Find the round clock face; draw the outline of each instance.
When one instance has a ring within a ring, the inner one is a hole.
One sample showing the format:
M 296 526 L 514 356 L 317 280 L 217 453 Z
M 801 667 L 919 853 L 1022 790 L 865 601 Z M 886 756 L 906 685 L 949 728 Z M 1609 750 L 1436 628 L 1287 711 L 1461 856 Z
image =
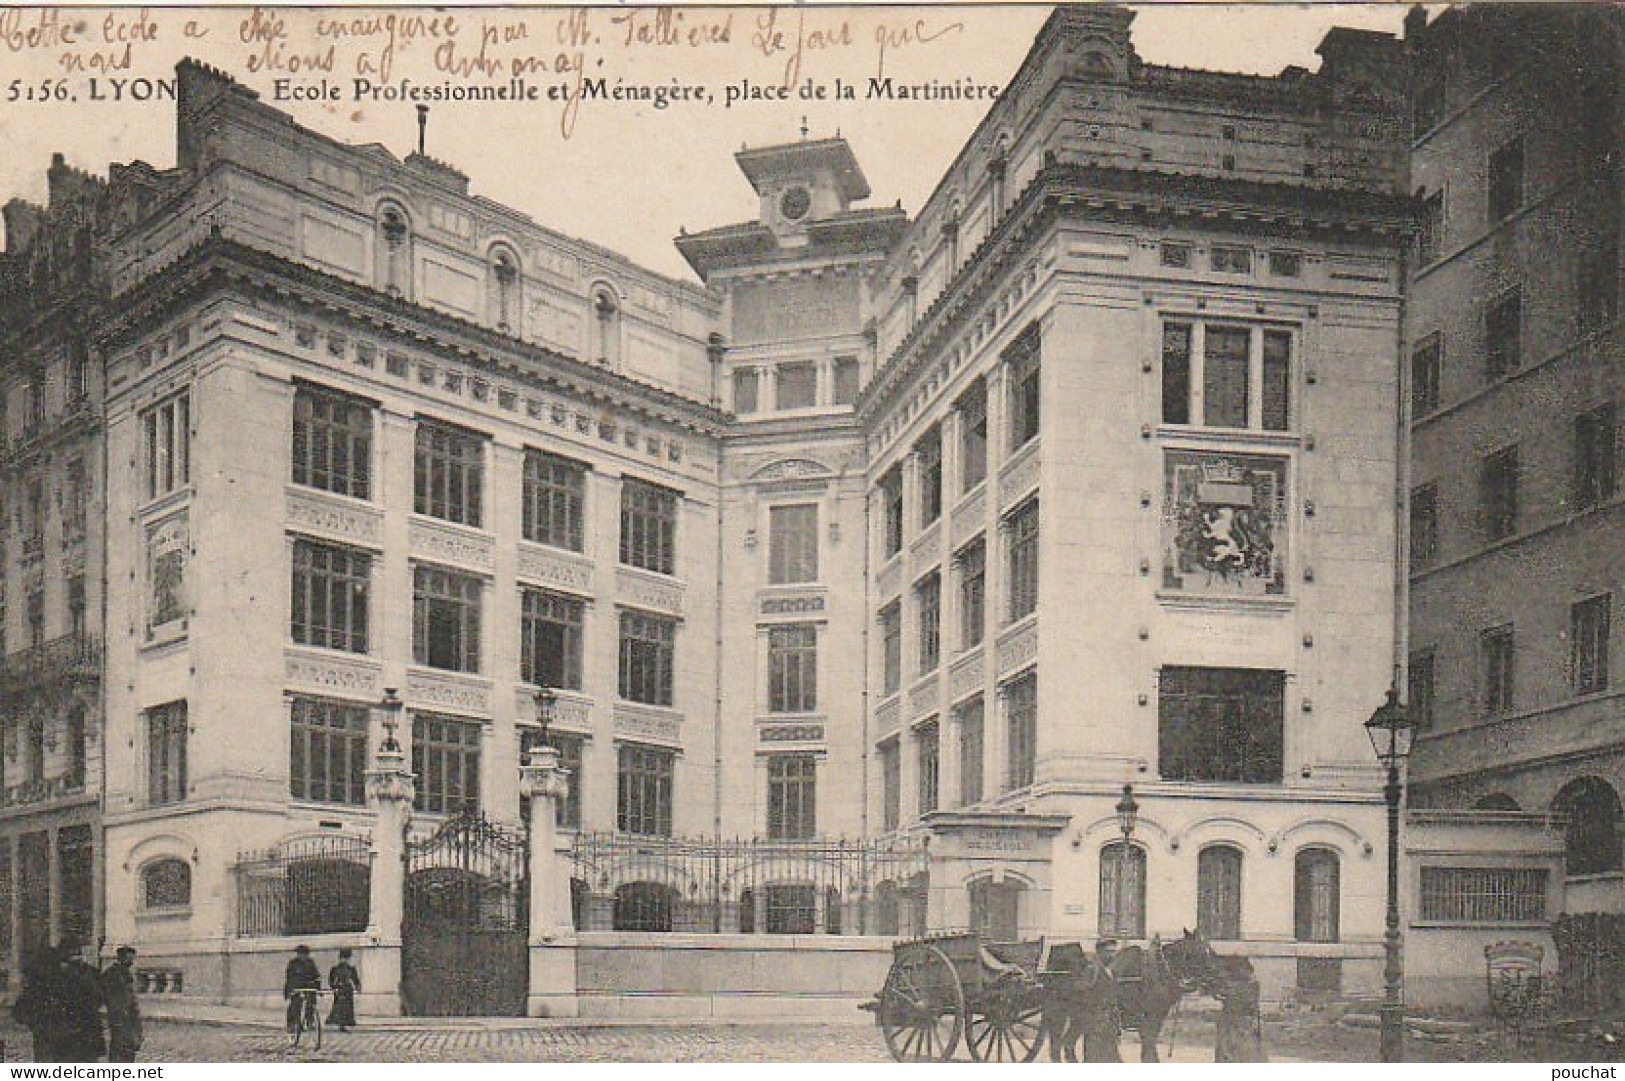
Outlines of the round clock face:
M 810 208 L 810 195 L 806 188 L 797 186 L 788 189 L 781 195 L 780 211 L 787 220 L 795 221 L 800 219 L 806 215 Z

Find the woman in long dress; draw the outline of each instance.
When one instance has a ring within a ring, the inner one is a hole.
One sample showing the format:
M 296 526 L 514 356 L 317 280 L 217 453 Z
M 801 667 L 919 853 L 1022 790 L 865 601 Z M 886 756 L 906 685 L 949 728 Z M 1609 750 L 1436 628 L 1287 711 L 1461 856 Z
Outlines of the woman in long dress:
M 333 994 L 333 1004 L 328 1020 L 329 1025 L 341 1031 L 347 1031 L 356 1024 L 355 1011 L 355 995 L 362 988 L 358 971 L 351 963 L 352 951 L 346 947 L 340 951 L 339 960 L 330 971 L 328 982 Z

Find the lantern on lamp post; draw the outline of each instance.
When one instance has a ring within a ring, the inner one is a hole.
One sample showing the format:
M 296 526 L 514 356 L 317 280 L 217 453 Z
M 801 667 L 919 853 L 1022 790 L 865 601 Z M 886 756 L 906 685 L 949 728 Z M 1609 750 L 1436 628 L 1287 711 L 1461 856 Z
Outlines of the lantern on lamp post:
M 538 747 L 550 747 L 550 731 L 555 715 L 557 700 L 557 693 L 550 687 L 542 686 L 535 692 L 536 718 L 539 731 Z
M 1413 730 L 1406 708 L 1400 701 L 1397 686 L 1390 686 L 1385 701 L 1366 722 L 1365 726 L 1377 757 L 1387 770 L 1384 791 L 1387 814 L 1387 898 L 1385 935 L 1384 1000 L 1380 1009 L 1381 1059 L 1385 1062 L 1399 1062 L 1404 1060 L 1401 942 L 1399 911 L 1399 811 L 1401 794 L 1400 769 L 1410 753 Z
M 384 689 L 383 697 L 378 704 L 385 735 L 379 749 L 383 753 L 399 753 L 402 749 L 396 735 L 404 705 L 395 688 L 389 687 Z

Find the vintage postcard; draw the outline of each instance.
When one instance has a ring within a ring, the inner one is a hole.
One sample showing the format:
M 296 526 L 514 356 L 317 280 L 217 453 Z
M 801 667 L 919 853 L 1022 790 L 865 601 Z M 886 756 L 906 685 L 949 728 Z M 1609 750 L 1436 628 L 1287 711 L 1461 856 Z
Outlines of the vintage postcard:
M 0 986 L 8 1062 L 907 1061 L 1419 1062 L 1615 1061 L 1622 1043 L 1625 735 L 1611 663 L 1611 597 L 1625 563 L 1619 456 L 1623 11 L 1610 5 L 1128 5 L 0 8 Z

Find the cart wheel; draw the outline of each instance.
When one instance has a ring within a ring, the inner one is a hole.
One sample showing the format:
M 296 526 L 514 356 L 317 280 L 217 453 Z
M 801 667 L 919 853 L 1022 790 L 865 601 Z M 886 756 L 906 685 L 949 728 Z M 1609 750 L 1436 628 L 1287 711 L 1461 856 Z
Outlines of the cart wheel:
M 896 1061 L 948 1061 L 956 1050 L 964 1028 L 965 1006 L 962 985 L 952 963 L 936 947 L 927 947 L 904 958 L 895 959 L 880 996 L 879 1021 L 889 1051 Z
M 1012 1062 L 1029 1063 L 1036 1059 L 1044 1043 L 1043 1009 L 1041 1000 L 1023 993 L 995 994 L 978 1009 L 973 1011 L 967 1021 L 966 1042 L 972 1059 L 979 1062 Z

